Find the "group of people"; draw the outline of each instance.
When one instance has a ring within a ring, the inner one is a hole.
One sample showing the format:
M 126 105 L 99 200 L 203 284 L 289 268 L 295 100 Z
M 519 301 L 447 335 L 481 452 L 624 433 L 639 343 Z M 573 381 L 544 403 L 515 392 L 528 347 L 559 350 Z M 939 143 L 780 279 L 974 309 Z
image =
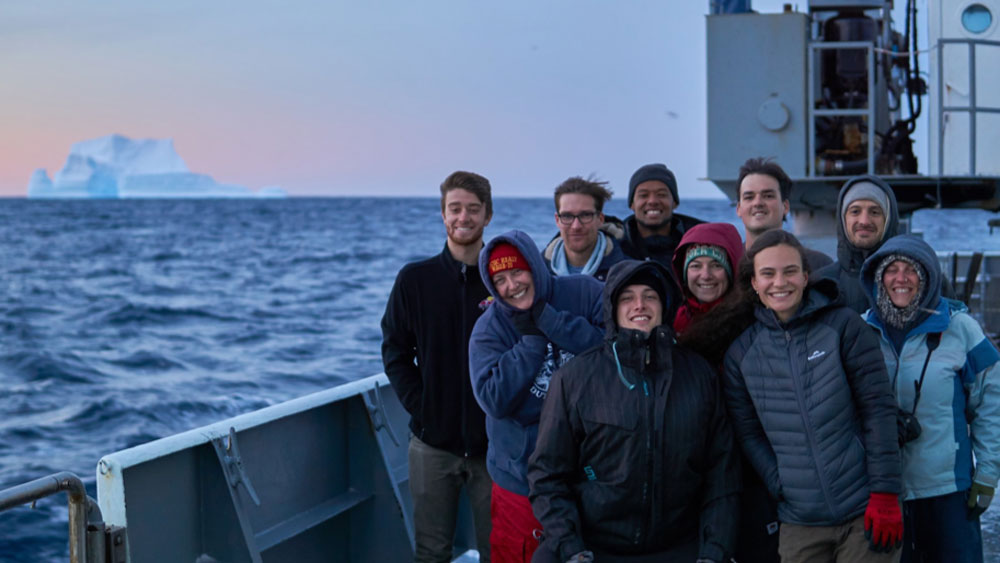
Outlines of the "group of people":
M 873 175 L 846 181 L 839 195 L 837 260 L 805 247 L 783 228 L 793 183 L 776 162 L 755 157 L 740 169 L 736 206 L 746 237 L 729 223 L 709 223 L 673 212 L 680 201 L 675 177 L 663 163 L 641 166 L 629 181 L 628 205 L 633 213 L 623 221 L 602 213 L 612 194 L 603 183 L 574 176 L 557 187 L 554 196 L 557 234 L 541 251 L 523 231 L 509 231 L 483 244 L 483 230 L 492 217 L 491 187 L 486 177 L 455 171 L 441 185 L 441 211 L 448 240 L 440 255 L 404 266 L 394 283 L 382 322 L 384 371 L 410 416 L 409 466 L 417 561 L 451 561 L 459 492 L 464 488 L 471 503 L 480 559 L 493 562 L 800 561 L 982 561 L 979 515 L 989 506 L 1000 471 L 1000 354 L 961 302 L 955 301 L 933 250 L 919 236 L 897 235 L 899 210 L 891 187 Z

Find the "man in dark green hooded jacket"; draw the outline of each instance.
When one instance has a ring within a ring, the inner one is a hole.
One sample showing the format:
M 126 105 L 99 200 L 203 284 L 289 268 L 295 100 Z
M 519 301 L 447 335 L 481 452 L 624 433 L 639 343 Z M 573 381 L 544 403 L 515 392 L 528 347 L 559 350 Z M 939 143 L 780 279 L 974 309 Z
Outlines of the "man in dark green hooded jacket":
M 860 314 L 868 309 L 868 301 L 860 280 L 860 269 L 866 258 L 879 249 L 884 242 L 899 233 L 899 213 L 897 201 L 891 187 L 880 178 L 872 175 L 863 175 L 851 178 L 843 185 L 838 196 L 837 261 L 820 269 L 816 274 L 817 278 L 830 278 L 837 281 L 843 303 Z

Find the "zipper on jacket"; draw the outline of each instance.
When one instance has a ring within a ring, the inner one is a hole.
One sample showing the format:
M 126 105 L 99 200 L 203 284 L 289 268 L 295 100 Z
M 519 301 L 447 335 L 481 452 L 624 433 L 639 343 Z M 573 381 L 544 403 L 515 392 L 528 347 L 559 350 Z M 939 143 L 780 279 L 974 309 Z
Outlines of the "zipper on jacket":
M 471 387 L 471 378 L 465 377 L 462 385 L 461 410 L 462 435 L 464 454 L 465 459 L 470 457 L 470 445 L 468 417 L 468 406 L 465 397 L 466 384 Z M 463 337 L 466 333 L 466 327 L 468 323 L 467 314 L 468 310 L 467 301 L 468 297 L 467 278 L 467 265 L 462 261 L 460 270 L 462 279 L 460 300 L 461 320 L 461 329 Z M 467 367 L 468 364 L 468 342 L 462 348 L 462 360 Z
M 802 388 L 801 374 L 798 369 L 798 364 L 795 360 L 796 355 L 792 351 L 791 345 L 792 339 L 790 332 L 785 330 L 786 341 L 789 345 L 789 357 L 790 372 L 793 379 L 792 383 L 810 448 L 809 456 L 815 467 L 821 490 L 831 515 L 838 515 L 829 490 L 829 484 L 823 475 L 818 456 L 819 452 L 815 435 L 815 430 L 810 423 L 807 415 L 806 406 Z M 808 326 L 802 329 L 808 331 Z
M 644 534 L 644 529 L 651 529 L 654 508 L 651 499 L 651 486 L 654 478 L 653 447 L 653 434 L 655 426 L 655 401 L 650 397 L 648 382 L 648 373 L 647 369 L 650 363 L 650 345 L 647 340 L 645 351 L 645 364 L 641 372 L 644 393 L 642 400 L 646 402 L 646 423 L 645 427 L 646 439 L 646 479 L 643 486 L 642 505 L 645 509 L 645 526 L 640 525 L 636 531 L 634 541 L 634 545 L 641 545 Z

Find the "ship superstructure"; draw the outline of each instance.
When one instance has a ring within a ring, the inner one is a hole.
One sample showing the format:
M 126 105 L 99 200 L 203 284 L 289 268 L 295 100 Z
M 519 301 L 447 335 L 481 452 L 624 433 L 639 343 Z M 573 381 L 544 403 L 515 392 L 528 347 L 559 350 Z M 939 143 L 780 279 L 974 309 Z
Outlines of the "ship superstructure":
M 999 0 L 928 0 L 926 14 L 918 15 L 916 0 L 906 0 L 901 23 L 893 21 L 892 1 L 809 0 L 807 12 L 794 11 L 789 3 L 781 13 L 763 14 L 752 12 L 748 1 L 714 2 L 707 20 L 708 177 L 731 198 L 735 198 L 737 170 L 748 157 L 774 157 L 796 182 L 790 199 L 797 232 L 808 235 L 832 233 L 837 192 L 847 177 L 863 173 L 878 174 L 892 184 L 903 213 L 926 207 L 978 207 L 995 211 L 1000 209 L 1000 39 Z M 923 157 L 914 150 L 914 140 L 924 139 L 928 149 Z

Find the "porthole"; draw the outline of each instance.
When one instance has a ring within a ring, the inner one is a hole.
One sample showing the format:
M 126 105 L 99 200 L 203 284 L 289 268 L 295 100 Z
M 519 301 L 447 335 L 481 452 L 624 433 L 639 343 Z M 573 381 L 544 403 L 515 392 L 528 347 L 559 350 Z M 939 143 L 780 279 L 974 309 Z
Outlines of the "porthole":
M 975 34 L 980 34 L 989 29 L 993 21 L 993 16 L 989 8 L 979 3 L 973 3 L 966 7 L 961 14 L 961 21 L 964 28 L 969 32 Z

